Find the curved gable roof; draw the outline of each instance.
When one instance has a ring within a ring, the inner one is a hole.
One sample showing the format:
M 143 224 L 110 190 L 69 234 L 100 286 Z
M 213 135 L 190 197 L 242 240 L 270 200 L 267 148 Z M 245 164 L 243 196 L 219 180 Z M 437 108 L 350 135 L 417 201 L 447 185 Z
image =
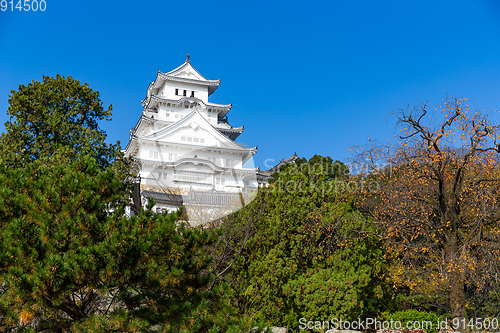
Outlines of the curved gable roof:
M 164 73 L 159 70 L 157 71 L 157 75 L 155 79 L 148 88 L 148 90 L 158 88 L 162 85 L 165 80 L 189 83 L 200 85 L 208 87 L 208 94 L 211 95 L 217 88 L 222 80 L 211 80 L 207 79 L 196 70 L 189 62 L 186 62 L 170 72 Z M 187 72 L 193 74 L 193 78 L 185 73 Z
M 242 150 L 250 150 L 255 148 L 245 148 L 236 143 L 221 133 L 218 129 L 208 122 L 204 116 L 196 109 L 193 109 L 193 111 L 183 118 L 172 124 L 155 132 L 143 137 L 143 139 L 148 140 L 161 141 L 161 138 L 166 136 L 175 132 L 181 128 L 187 126 L 192 123 L 196 122 L 198 126 L 207 131 L 219 141 L 227 145 L 227 148 Z

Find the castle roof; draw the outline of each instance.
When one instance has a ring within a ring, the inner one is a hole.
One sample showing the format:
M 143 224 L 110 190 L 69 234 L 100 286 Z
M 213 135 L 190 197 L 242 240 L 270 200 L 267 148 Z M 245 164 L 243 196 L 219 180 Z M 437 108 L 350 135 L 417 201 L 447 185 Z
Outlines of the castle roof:
M 145 109 L 154 109 L 158 103 L 168 103 L 176 105 L 180 105 L 187 101 L 190 102 L 195 102 L 203 106 L 208 109 L 208 108 L 219 111 L 219 117 L 223 117 L 232 109 L 232 104 L 228 104 L 226 105 L 207 102 L 195 97 L 183 97 L 177 100 L 161 97 L 156 95 L 152 95 L 151 98 L 143 100 L 143 105 Z
M 213 94 L 220 84 L 221 80 L 211 80 L 207 79 L 196 70 L 191 64 L 188 57 L 185 63 L 171 71 L 164 73 L 158 70 L 157 75 L 155 79 L 148 87 L 148 91 L 146 101 L 153 94 L 157 94 L 160 87 L 161 88 L 166 81 L 186 83 L 191 84 L 208 87 L 208 93 L 209 95 Z
M 198 149 L 207 150 L 223 151 L 237 153 L 241 153 L 243 158 L 243 164 L 256 153 L 258 147 L 249 148 L 245 148 L 230 139 L 231 134 L 234 135 L 242 132 L 244 128 L 229 128 L 225 129 L 216 127 L 211 124 L 200 114 L 198 110 L 194 109 L 191 113 L 179 121 L 169 124 L 165 127 L 153 133 L 151 133 L 143 137 L 139 137 L 134 133 L 135 129 L 131 134 L 129 143 L 125 149 L 129 154 L 133 151 L 138 141 L 158 144 L 167 146 L 190 147 Z M 219 146 L 213 146 L 199 147 L 201 146 L 186 143 L 170 142 L 169 136 L 187 126 L 192 127 L 200 127 L 208 132 L 219 142 Z M 149 121 L 156 121 L 142 117 L 138 122 Z M 222 132 L 226 132 L 230 135 L 225 136 Z M 140 125 L 137 123 L 136 128 Z

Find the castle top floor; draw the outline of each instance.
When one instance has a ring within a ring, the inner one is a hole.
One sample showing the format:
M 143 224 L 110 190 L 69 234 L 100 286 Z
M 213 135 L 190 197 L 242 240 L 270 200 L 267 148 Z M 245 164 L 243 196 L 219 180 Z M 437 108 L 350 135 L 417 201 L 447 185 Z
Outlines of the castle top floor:
M 208 102 L 208 97 L 216 90 L 220 83 L 220 80 L 208 80 L 203 76 L 191 65 L 189 55 L 189 53 L 184 64 L 169 72 L 165 73 L 158 71 L 156 79 L 148 87 L 146 98 L 142 102 L 143 106 L 148 105 L 152 97 L 155 96 L 165 99 L 174 100 L 178 100 L 182 98 L 196 98 L 207 104 Z

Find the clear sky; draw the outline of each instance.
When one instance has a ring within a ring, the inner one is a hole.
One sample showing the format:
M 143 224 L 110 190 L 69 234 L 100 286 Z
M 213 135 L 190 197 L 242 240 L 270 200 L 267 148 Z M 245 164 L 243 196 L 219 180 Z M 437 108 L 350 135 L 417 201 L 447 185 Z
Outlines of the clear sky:
M 105 105 L 113 104 L 113 121 L 100 124 L 106 131 L 110 142 L 121 141 L 123 147 L 142 110 L 140 102 L 145 96 L 148 84 L 155 79 L 157 70 L 167 72 L 182 64 L 189 51 L 192 65 L 208 79 L 222 79 L 221 85 L 211 97 L 210 102 L 225 104 L 233 103 L 233 108 L 228 115 L 230 124 L 236 127 L 245 125 L 245 132 L 236 140 L 260 148 L 254 158 L 255 164 L 265 169 L 265 160 L 286 158 L 294 153 L 308 158 L 315 154 L 328 155 L 334 159 L 345 160 L 351 155 L 346 147 L 366 144 L 368 137 L 387 142 L 395 133 L 394 112 L 405 104 L 428 100 L 437 105 L 445 94 L 468 97 L 477 108 L 491 112 L 500 108 L 500 2 L 491 0 L 415 1 L 215 1 L 78 1 L 46 0 L 46 11 L 29 12 L 7 11 L 0 12 L 0 131 L 4 130 L 9 91 L 46 75 L 70 75 L 98 90 Z

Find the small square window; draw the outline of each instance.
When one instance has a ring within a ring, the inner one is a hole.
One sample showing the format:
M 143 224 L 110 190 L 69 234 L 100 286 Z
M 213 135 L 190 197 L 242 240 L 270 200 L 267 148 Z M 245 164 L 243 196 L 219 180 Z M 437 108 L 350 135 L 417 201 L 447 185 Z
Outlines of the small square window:
M 199 143 L 199 138 L 195 138 L 194 137 L 193 142 L 198 143 Z

